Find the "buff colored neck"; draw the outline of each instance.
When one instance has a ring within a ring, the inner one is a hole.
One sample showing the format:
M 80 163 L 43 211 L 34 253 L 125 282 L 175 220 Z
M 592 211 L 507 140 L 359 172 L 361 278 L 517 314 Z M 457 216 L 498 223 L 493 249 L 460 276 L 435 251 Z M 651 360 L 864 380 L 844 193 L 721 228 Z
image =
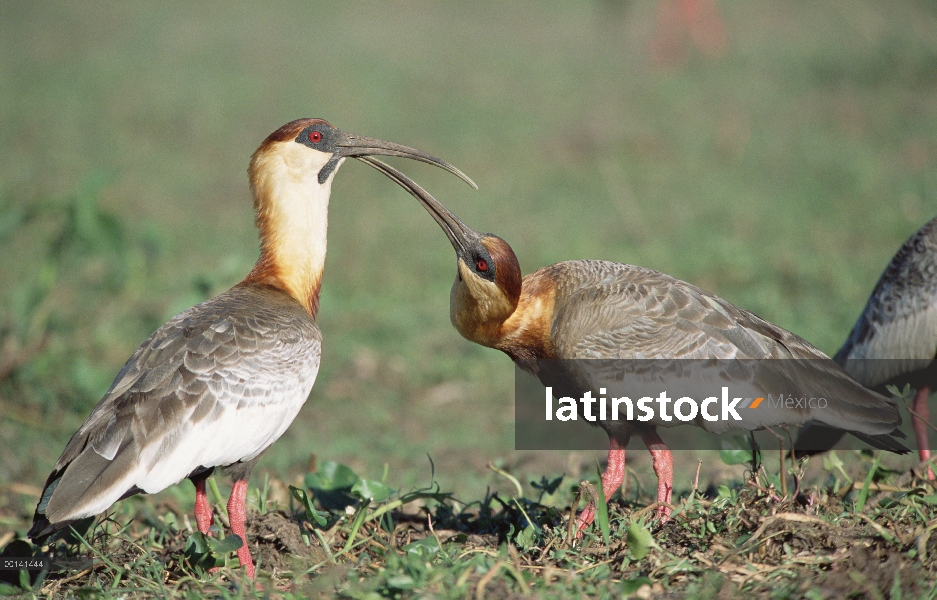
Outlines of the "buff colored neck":
M 517 307 L 511 316 L 502 323 L 499 329 L 499 341 L 493 346 L 514 358 L 552 358 L 554 353 L 551 338 L 551 332 L 554 307 L 555 290 L 551 281 L 540 281 L 536 272 L 524 278 Z
M 337 167 L 323 184 L 318 183 L 318 174 L 328 158 L 327 154 L 312 151 L 295 142 L 284 142 L 276 145 L 263 154 L 252 159 L 250 171 L 261 242 L 261 256 L 245 282 L 271 285 L 285 291 L 302 304 L 312 316 L 316 314 L 327 246 L 328 207 L 332 183 Z
M 509 302 L 494 284 L 470 274 L 469 270 L 461 267 L 462 279 L 455 282 L 450 299 L 452 321 L 457 330 L 467 339 L 476 343 L 501 350 L 513 358 L 524 357 L 550 358 L 553 352 L 550 336 L 554 303 L 554 287 L 551 281 L 541 278 L 537 272 L 524 278 L 519 299 L 517 305 L 497 311 L 490 308 Z

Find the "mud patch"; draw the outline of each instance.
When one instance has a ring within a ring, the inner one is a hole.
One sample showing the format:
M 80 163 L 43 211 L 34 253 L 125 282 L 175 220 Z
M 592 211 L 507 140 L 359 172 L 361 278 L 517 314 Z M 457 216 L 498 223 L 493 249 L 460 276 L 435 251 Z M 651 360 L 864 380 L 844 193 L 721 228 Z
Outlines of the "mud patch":
M 319 562 L 327 558 L 316 539 L 307 532 L 308 545 L 303 538 L 303 523 L 287 515 L 281 511 L 272 511 L 262 515 L 254 515 L 247 523 L 247 535 L 255 561 L 261 563 L 261 568 L 278 571 L 292 570 L 294 559 L 302 559 L 302 562 Z

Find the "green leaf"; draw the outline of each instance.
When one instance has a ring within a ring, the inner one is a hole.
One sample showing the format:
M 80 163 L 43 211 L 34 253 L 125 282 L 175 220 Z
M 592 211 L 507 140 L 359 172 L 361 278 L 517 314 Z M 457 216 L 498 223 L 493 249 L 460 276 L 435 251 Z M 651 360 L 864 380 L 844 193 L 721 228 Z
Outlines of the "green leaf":
M 645 586 L 650 586 L 652 583 L 650 579 L 644 576 L 640 576 L 633 579 L 623 580 L 621 584 L 621 592 L 623 596 L 628 596 L 635 593 L 641 588 Z
M 767 482 L 777 490 L 779 490 L 781 485 L 781 481 L 779 473 L 765 472 L 764 475 Z
M 896 386 L 890 384 L 886 386 L 886 390 L 890 393 L 893 399 L 906 402 L 911 400 L 915 394 L 910 387 L 910 383 L 906 383 L 903 389 L 899 390 Z
M 19 571 L 18 575 L 19 583 L 20 587 L 26 590 L 31 589 L 31 580 L 30 575 L 28 570 L 24 569 Z
M 720 457 L 723 462 L 728 465 L 733 465 L 749 463 L 752 461 L 752 451 L 750 442 L 747 438 L 740 436 L 732 436 L 728 437 L 724 437 L 720 440 L 721 444 Z
M 526 550 L 536 545 L 542 537 L 542 530 L 530 517 L 524 508 L 522 499 L 514 498 L 512 500 L 524 517 L 527 525 L 520 530 L 514 538 L 515 544 Z
M 901 504 L 899 500 L 895 498 L 891 497 L 885 497 L 879 502 L 879 506 L 883 509 L 887 510 L 895 507 Z
M 653 538 L 650 532 L 641 521 L 632 521 L 627 532 L 627 542 L 629 550 L 636 560 L 640 560 L 647 556 L 650 547 L 653 543 Z
M 890 591 L 889 596 L 892 600 L 902 600 L 903 596 L 903 591 L 904 589 L 901 584 L 900 572 L 896 570 L 894 574 L 893 584 Z
M 517 546 L 524 550 L 531 548 L 537 544 L 538 533 L 534 527 L 528 526 L 523 529 L 515 536 L 514 541 Z
M 305 490 L 291 485 L 289 485 L 289 491 L 291 495 L 304 509 L 307 520 L 314 521 L 321 527 L 326 527 L 328 514 L 323 512 L 317 511 L 312 504 L 312 500 L 308 495 Z
M 208 544 L 212 552 L 211 553 L 224 555 L 238 550 L 243 544 L 242 538 L 236 534 L 230 534 L 222 540 L 218 540 L 214 538 L 208 537 Z
M 184 553 L 190 555 L 199 555 L 208 553 L 210 550 L 209 540 L 208 536 L 200 532 L 195 532 L 186 539 L 186 543 L 184 547 Z
M 834 469 L 838 470 L 845 480 L 850 484 L 852 483 L 852 479 L 847 475 L 844 469 L 844 464 L 835 451 L 830 451 L 823 459 L 823 466 L 826 471 L 831 471 Z
M 422 558 L 428 558 L 438 553 L 441 550 L 435 537 L 430 536 L 405 545 L 401 548 L 409 554 L 421 557 Z
M 844 464 L 842 461 L 834 451 L 831 451 L 823 457 L 823 461 L 824 469 L 828 470 L 837 469 L 841 470 L 844 466 Z
M 360 479 L 351 487 L 351 493 L 358 495 L 363 499 L 371 499 L 376 502 L 383 502 L 393 494 L 395 490 L 384 484 L 378 481 Z
M 196 532 L 187 538 L 184 550 L 184 554 L 192 565 L 198 569 L 208 569 L 225 564 L 223 556 L 239 549 L 244 542 L 237 534 L 230 534 L 221 541 L 200 532 Z
M 882 456 L 882 452 L 879 452 L 875 459 L 871 468 L 864 481 L 863 487 L 861 489 L 856 504 L 856 511 L 861 512 L 865 505 L 868 497 L 869 489 L 871 483 L 878 468 Z
M 361 480 L 352 469 L 342 464 L 331 461 L 327 461 L 322 463 L 318 471 L 314 473 L 310 473 L 305 476 L 304 482 L 307 487 L 314 490 L 334 491 L 345 490 L 349 490 Z
M 401 574 L 397 575 L 393 575 L 387 579 L 387 585 L 392 588 L 404 590 L 413 589 L 416 585 L 415 581 L 411 576 Z
M 371 499 L 365 499 L 360 502 L 352 520 L 349 534 L 345 545 L 342 550 L 342 552 L 347 552 L 354 545 L 357 534 L 367 515 L 367 509 L 371 502 Z
M 0 582 L 0 596 L 16 596 L 24 593 L 24 589 L 19 587 L 14 586 L 4 582 Z
M 597 466 L 599 476 L 599 480 L 597 486 L 597 493 L 598 497 L 596 509 L 596 520 L 599 525 L 605 545 L 608 548 L 610 544 L 610 532 L 608 510 L 607 503 L 604 492 L 604 488 L 601 469 Z
M 531 481 L 530 484 L 534 489 L 538 489 L 545 494 L 550 495 L 554 494 L 559 487 L 565 477 L 562 475 L 552 480 L 548 480 L 546 476 L 542 476 L 540 482 Z

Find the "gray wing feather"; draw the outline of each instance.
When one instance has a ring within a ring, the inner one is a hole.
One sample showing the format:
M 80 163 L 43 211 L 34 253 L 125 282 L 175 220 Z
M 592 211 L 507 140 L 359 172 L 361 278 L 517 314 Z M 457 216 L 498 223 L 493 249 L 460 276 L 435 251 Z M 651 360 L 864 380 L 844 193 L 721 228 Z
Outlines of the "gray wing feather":
M 696 359 L 767 358 L 804 358 L 829 359 L 826 355 L 801 338 L 692 285 L 658 272 L 630 265 L 598 261 L 571 261 L 563 264 L 568 272 L 558 289 L 552 335 L 560 358 Z
M 126 481 L 133 471 L 160 482 L 168 478 L 177 481 L 190 474 L 183 463 L 173 472 L 173 466 L 157 463 L 186 448 L 223 447 L 214 454 L 233 458 L 238 440 L 225 440 L 241 433 L 218 431 L 220 417 L 244 409 L 264 408 L 271 423 L 262 426 L 280 434 L 304 401 L 318 369 L 321 336 L 311 316 L 286 294 L 268 287 L 238 286 L 171 319 L 142 344 L 121 370 L 107 393 L 69 442 L 47 482 L 56 486 L 43 511 L 52 523 L 86 511 L 81 507 L 96 505 L 103 498 L 123 495 L 132 485 L 145 489 L 140 481 Z M 231 462 L 253 458 L 272 442 L 273 432 L 256 440 Z
M 571 261 L 554 266 L 564 271 L 553 278 L 557 282 L 552 333 L 557 359 L 745 359 L 752 365 L 748 372 L 731 374 L 738 380 L 739 376 L 764 393 L 783 388 L 785 378 L 803 383 L 807 388 L 831 401 L 827 410 L 760 410 L 757 419 L 740 424 L 748 429 L 781 424 L 800 424 L 814 419 L 844 429 L 876 435 L 889 432 L 901 423 L 896 407 L 885 398 L 860 386 L 827 356 L 801 338 L 694 286 L 658 272 L 630 265 L 598 261 Z M 711 423 L 700 420 L 697 424 L 711 431 L 725 430 L 726 422 Z M 749 359 L 798 359 L 785 368 L 777 361 L 759 364 Z

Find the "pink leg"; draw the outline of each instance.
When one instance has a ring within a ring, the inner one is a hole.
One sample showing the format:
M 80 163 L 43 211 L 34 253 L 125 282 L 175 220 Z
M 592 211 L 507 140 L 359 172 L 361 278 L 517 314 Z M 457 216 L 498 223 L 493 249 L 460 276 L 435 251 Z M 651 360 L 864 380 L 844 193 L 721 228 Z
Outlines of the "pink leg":
M 206 482 L 207 478 L 199 478 L 194 480 L 196 490 L 195 509 L 195 516 L 198 529 L 202 534 L 207 534 L 213 522 L 213 512 L 207 497 L 206 488 Z
M 658 479 L 658 496 L 657 500 L 660 504 L 657 509 L 657 513 L 663 523 L 668 520 L 671 513 L 670 505 L 672 497 L 673 465 L 673 455 L 655 431 L 651 429 L 642 433 L 642 438 L 653 457 L 653 467 Z
M 625 449 L 620 446 L 616 439 L 610 437 L 607 467 L 602 476 L 602 483 L 606 504 L 613 494 L 620 488 L 625 476 Z M 581 514 L 578 519 L 578 530 L 581 531 L 593 522 L 595 516 L 596 504 L 594 499 Z
M 930 459 L 931 455 L 928 439 L 928 427 L 927 423 L 930 419 L 929 408 L 927 402 L 930 390 L 926 385 L 920 389 L 916 395 L 912 405 L 912 409 L 917 416 L 912 416 L 912 424 L 919 452 L 919 457 L 921 461 L 926 461 Z M 928 471 L 927 476 L 929 480 L 935 480 L 935 475 L 933 470 L 928 465 Z
M 231 531 L 241 537 L 243 543 L 237 552 L 241 565 L 246 568 L 247 577 L 254 579 L 255 568 L 249 550 L 245 527 L 246 515 L 246 501 L 248 482 L 244 480 L 235 480 L 233 485 L 227 508 Z

